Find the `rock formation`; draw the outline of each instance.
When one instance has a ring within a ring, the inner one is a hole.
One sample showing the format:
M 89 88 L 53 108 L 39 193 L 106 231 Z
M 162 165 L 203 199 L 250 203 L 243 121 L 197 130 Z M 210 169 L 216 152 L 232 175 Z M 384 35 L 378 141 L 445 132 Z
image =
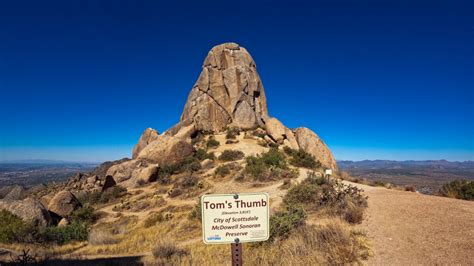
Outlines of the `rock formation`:
M 63 218 L 69 217 L 74 211 L 81 207 L 81 203 L 79 201 L 71 192 L 67 191 L 61 191 L 54 196 L 49 203 L 48 208 L 49 211 Z
M 0 209 L 4 209 L 21 218 L 22 220 L 31 222 L 35 225 L 39 225 L 44 226 L 50 225 L 52 221 L 51 217 L 47 209 L 38 200 L 31 198 L 25 198 L 27 199 L 10 201 L 4 200 L 0 200 Z
M 295 136 L 297 141 L 300 148 L 313 155 L 316 159 L 320 161 L 323 166 L 333 169 L 337 169 L 336 161 L 329 149 L 321 139 L 314 132 L 309 129 L 304 127 L 300 127 L 295 130 Z
M 227 43 L 213 47 L 208 54 L 202 67 L 202 71 L 197 81 L 193 87 L 190 93 L 182 114 L 180 123 L 186 125 L 193 123 L 197 130 L 214 131 L 220 131 L 230 125 L 236 126 L 244 129 L 248 129 L 263 124 L 262 118 L 267 116 L 267 105 L 262 83 L 257 72 L 255 62 L 245 48 L 241 47 L 235 43 Z
M 195 152 L 191 139 L 199 132 L 221 132 L 230 127 L 238 127 L 245 130 L 259 127 L 263 128 L 264 138 L 267 142 L 277 143 L 295 149 L 302 149 L 314 155 L 316 159 L 320 161 L 324 167 L 336 168 L 335 160 L 327 147 L 317 135 L 308 129 L 302 128 L 293 131 L 282 124 L 279 120 L 268 115 L 266 96 L 254 61 L 246 49 L 235 43 L 225 43 L 211 48 L 204 61 L 200 75 L 190 92 L 179 123 L 161 134 L 153 129 L 149 128 L 144 131 L 132 152 L 132 160 L 119 162 L 110 166 L 106 172 L 106 176 L 110 176 L 116 182 L 124 186 L 134 186 L 139 182 L 149 182 L 156 179 L 159 167 L 179 162 Z
M 150 143 L 157 139 L 159 135 L 157 131 L 151 128 L 147 128 L 142 134 L 138 142 L 133 149 L 132 153 L 132 157 L 133 159 L 137 158 L 140 152 Z

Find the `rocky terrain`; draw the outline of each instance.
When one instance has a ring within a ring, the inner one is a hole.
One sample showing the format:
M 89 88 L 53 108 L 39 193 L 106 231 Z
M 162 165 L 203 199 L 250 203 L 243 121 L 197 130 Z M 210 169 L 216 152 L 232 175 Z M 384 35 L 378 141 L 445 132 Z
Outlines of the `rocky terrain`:
M 151 128 L 145 129 L 132 151 L 132 158 L 103 163 L 93 170 L 71 176 L 66 182 L 50 184 L 27 193 L 16 187 L 0 192 L 0 261 L 21 262 L 44 261 L 53 264 L 74 264 L 121 263 L 129 265 L 220 265 L 229 263 L 230 255 L 227 245 L 204 245 L 201 240 L 200 206 L 199 199 L 201 195 L 211 193 L 265 192 L 270 196 L 271 222 L 271 238 L 263 243 L 245 245 L 245 260 L 250 265 L 354 264 L 375 261 L 370 240 L 365 229 L 373 230 L 364 219 L 367 207 L 373 218 L 381 212 L 370 212 L 378 202 L 368 201 L 362 185 L 339 181 L 337 164 L 328 147 L 316 133 L 305 127 L 290 129 L 269 113 L 264 88 L 254 61 L 246 49 L 234 43 L 226 43 L 213 47 L 206 56 L 199 78 L 191 89 L 179 122 L 162 134 Z M 325 169 L 334 169 L 334 175 L 330 179 L 323 176 Z M 456 244 L 468 251 L 471 240 Z M 379 253 L 379 242 L 375 242 Z M 472 217 L 468 214 L 463 221 Z

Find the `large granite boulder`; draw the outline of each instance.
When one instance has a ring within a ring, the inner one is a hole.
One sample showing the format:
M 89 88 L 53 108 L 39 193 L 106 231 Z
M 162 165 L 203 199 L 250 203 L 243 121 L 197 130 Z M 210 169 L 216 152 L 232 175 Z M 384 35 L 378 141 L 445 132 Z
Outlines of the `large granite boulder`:
M 140 162 L 136 160 L 129 160 L 112 166 L 107 170 L 106 176 L 111 176 L 117 184 L 118 183 L 119 183 L 127 180 L 131 178 L 133 173 L 136 168 L 140 166 Z
M 309 153 L 313 155 L 317 160 L 321 162 L 322 166 L 336 170 L 337 168 L 336 161 L 334 157 L 329 149 L 326 145 L 314 132 L 309 129 L 304 127 L 300 127 L 295 130 L 294 133 L 297 142 L 300 148 Z
M 71 192 L 67 191 L 62 191 L 58 193 L 51 199 L 51 200 L 48 206 L 48 210 L 53 213 L 59 216 L 64 218 L 69 217 L 72 213 L 73 212 L 81 207 L 81 204 L 77 198 Z
M 187 141 L 177 137 L 173 137 L 166 134 L 161 134 L 159 138 L 154 141 L 146 146 L 140 153 L 137 158 L 152 163 L 159 164 L 160 166 L 174 163 L 178 162 L 194 153 L 194 149 L 192 145 Z
M 180 123 L 185 125 L 194 124 L 197 130 L 214 131 L 221 131 L 229 125 L 247 129 L 263 124 L 262 117 L 267 116 L 267 105 L 263 86 L 257 71 L 255 62 L 245 48 L 241 47 L 235 43 L 226 43 L 213 47 L 205 59 L 202 70 L 197 81 L 193 87 L 190 93 L 182 114 Z
M 6 200 L 0 200 L 0 209 L 4 209 L 19 217 L 24 221 L 31 222 L 35 225 L 40 226 L 46 226 L 51 224 L 52 220 L 50 215 L 47 209 L 38 200 L 31 198 L 25 198 L 27 199 L 10 201 Z
M 132 153 L 132 157 L 133 159 L 137 158 L 140 152 L 150 143 L 157 139 L 159 135 L 157 131 L 151 128 L 147 128 L 142 134 L 140 138 L 138 143 L 134 146 Z
M 272 118 L 265 119 L 265 126 L 267 134 L 272 138 L 275 142 L 282 143 L 283 141 L 286 137 L 287 128 L 277 119 L 272 117 Z

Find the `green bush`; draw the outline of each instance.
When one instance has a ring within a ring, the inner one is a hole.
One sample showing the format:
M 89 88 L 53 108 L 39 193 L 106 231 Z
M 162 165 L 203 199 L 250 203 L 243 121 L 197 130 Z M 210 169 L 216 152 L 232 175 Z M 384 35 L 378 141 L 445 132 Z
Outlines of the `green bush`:
M 310 204 L 317 202 L 320 196 L 322 190 L 320 185 L 316 183 L 306 181 L 309 179 L 307 179 L 301 183 L 290 188 L 284 198 L 284 203 L 288 205 Z
M 92 215 L 89 208 L 77 210 L 72 216 L 73 222 L 67 226 L 53 227 L 35 226 L 30 223 L 25 222 L 20 218 L 5 210 L 0 210 L 0 243 L 41 243 L 45 244 L 50 243 L 63 244 L 72 241 L 85 241 L 88 237 L 89 227 Z
M 312 172 L 308 173 L 308 178 L 299 184 L 290 188 L 283 200 L 286 205 L 292 206 L 296 205 L 303 206 L 309 210 L 316 210 L 325 208 L 329 212 L 342 218 L 351 223 L 358 223 L 362 221 L 363 213 L 367 205 L 367 197 L 362 194 L 363 190 L 351 185 L 347 185 L 337 180 L 331 180 L 322 177 L 318 177 Z
M 225 176 L 229 174 L 230 174 L 230 170 L 229 166 L 225 165 L 222 165 L 218 166 L 215 170 L 215 175 L 221 176 Z
M 311 169 L 315 169 L 321 166 L 320 162 L 315 159 L 313 155 L 308 153 L 301 149 L 297 150 L 291 148 L 287 146 L 286 145 L 283 149 L 285 153 L 291 157 L 290 161 L 288 162 L 294 166 L 299 167 L 303 167 Z
M 245 172 L 250 175 L 256 180 L 262 181 L 273 180 L 286 177 L 291 177 L 295 175 L 295 174 L 288 170 L 288 166 L 286 162 L 284 154 L 276 149 L 270 149 L 269 151 L 261 154 L 257 156 L 248 156 L 246 159 L 246 163 Z
M 245 154 L 241 151 L 235 150 L 224 150 L 218 159 L 222 161 L 233 161 L 238 160 L 244 158 Z
M 226 139 L 235 139 L 236 137 L 236 136 L 240 134 L 240 129 L 236 127 L 231 127 L 233 128 L 227 128 L 226 137 Z
M 455 180 L 451 182 L 443 185 L 441 189 L 439 190 L 439 194 L 443 196 L 448 197 L 459 199 L 468 200 L 474 200 L 474 181 L 464 180 Z
M 71 215 L 71 221 L 73 222 L 82 223 L 86 223 L 91 224 L 97 220 L 97 214 L 94 213 L 94 209 L 90 206 L 88 205 L 84 205 L 84 206 L 74 211 Z
M 307 215 L 304 209 L 300 207 L 288 206 L 286 211 L 276 213 L 270 217 L 270 241 L 271 241 L 277 238 L 287 238 L 292 231 L 304 225 Z
M 213 138 L 210 138 L 206 143 L 207 148 L 214 148 L 219 146 L 220 144 L 221 143 Z
M 209 153 L 207 152 L 203 149 L 198 149 L 196 152 L 195 157 L 200 161 L 204 161 L 202 160 L 209 159 L 214 160 L 215 158 L 215 156 L 213 152 Z
M 172 164 L 165 165 L 160 167 L 158 175 L 158 183 L 165 184 L 169 183 L 171 175 L 182 173 L 187 171 L 190 172 L 195 172 L 201 169 L 200 158 L 197 156 L 202 156 L 201 158 L 207 156 L 212 156 L 210 155 L 204 155 L 201 151 L 194 156 L 190 156 L 185 158 L 179 162 Z
M 88 238 L 89 228 L 88 224 L 84 223 L 74 222 L 66 226 L 50 227 L 44 227 L 40 228 L 36 237 L 36 241 L 40 243 L 55 243 L 60 245 L 72 241 L 86 241 Z
M 35 229 L 33 225 L 25 222 L 19 217 L 6 210 L 0 210 L 0 243 L 28 242 L 29 242 L 32 237 L 31 233 L 34 234 Z

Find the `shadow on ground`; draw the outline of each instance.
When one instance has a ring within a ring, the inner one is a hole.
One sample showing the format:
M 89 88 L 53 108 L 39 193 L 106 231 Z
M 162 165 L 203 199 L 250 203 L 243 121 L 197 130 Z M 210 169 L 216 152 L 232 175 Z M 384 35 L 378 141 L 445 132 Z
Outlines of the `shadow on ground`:
M 131 256 L 127 257 L 109 258 L 93 259 L 89 260 L 79 259 L 67 259 L 61 260 L 55 259 L 42 262 L 38 263 L 24 263 L 0 262 L 0 266 L 13 265 L 50 265 L 54 266 L 58 265 L 77 266 L 84 266 L 88 265 L 101 266 L 110 266 L 115 265 L 122 266 L 126 266 L 145 265 L 141 261 L 141 256 Z

